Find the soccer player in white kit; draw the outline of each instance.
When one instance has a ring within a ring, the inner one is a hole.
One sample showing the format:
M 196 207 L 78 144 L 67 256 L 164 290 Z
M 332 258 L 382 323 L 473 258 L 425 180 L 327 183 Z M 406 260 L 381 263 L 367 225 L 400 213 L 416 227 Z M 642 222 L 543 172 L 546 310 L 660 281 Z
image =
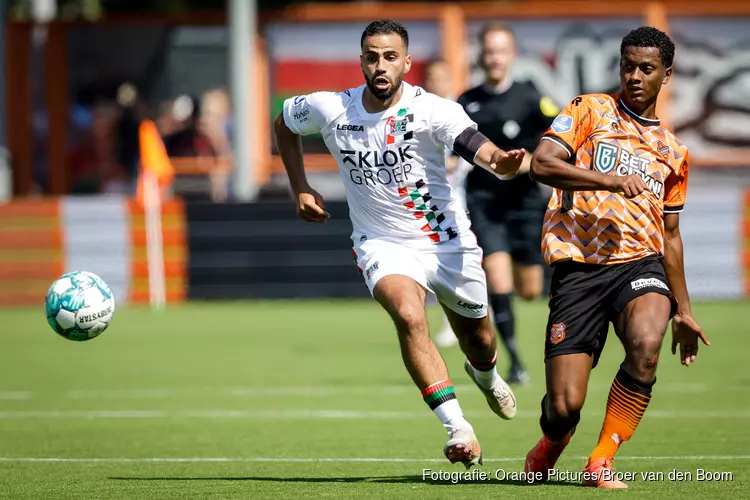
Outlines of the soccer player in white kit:
M 512 178 L 521 165 L 525 150 L 501 151 L 482 135 L 460 105 L 402 81 L 411 66 L 406 28 L 396 22 L 384 20 L 371 23 L 362 34 L 360 61 L 366 84 L 340 92 L 317 92 L 288 99 L 274 124 L 278 147 L 295 197 L 299 216 L 306 221 L 323 223 L 328 218 L 322 197 L 309 185 L 304 170 L 300 135 L 320 133 L 338 164 L 348 200 L 353 231 L 351 235 L 356 262 L 371 293 L 392 318 L 397 331 L 404 365 L 429 406 L 450 434 L 443 451 L 451 463 L 461 462 L 468 468 L 482 462 L 482 453 L 473 428 L 464 417 L 444 362 L 430 338 L 425 305 L 440 302 L 467 358 L 464 369 L 486 397 L 491 410 L 506 420 L 516 416 L 515 395 L 496 371 L 497 341 L 488 318 L 487 287 L 481 263 L 482 253 L 472 232 L 466 212 L 460 209 L 446 177 L 444 148 L 448 146 L 464 158 L 505 178 Z

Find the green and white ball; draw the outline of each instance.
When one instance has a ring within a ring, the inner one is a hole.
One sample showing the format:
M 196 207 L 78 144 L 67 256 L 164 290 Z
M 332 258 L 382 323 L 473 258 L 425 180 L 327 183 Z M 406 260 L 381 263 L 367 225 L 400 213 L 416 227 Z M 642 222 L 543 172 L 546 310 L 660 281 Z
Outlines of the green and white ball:
M 46 314 L 48 323 L 56 333 L 71 340 L 83 341 L 95 338 L 107 328 L 113 316 L 115 309 L 115 302 L 111 290 L 101 278 L 93 273 L 82 271 L 76 271 L 63 275 L 52 284 L 46 296 Z

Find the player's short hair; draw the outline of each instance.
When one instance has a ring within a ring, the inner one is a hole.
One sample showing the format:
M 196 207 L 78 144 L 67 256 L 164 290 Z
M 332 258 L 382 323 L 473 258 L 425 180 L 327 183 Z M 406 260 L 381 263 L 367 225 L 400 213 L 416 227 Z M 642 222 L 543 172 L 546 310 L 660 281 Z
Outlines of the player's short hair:
M 400 22 L 389 20 L 378 20 L 370 23 L 362 33 L 360 46 L 362 47 L 366 38 L 372 36 L 379 35 L 398 34 L 401 38 L 407 50 L 409 46 L 409 37 L 407 29 Z
M 626 47 L 652 47 L 659 48 L 660 58 L 665 68 L 671 67 L 673 63 L 675 49 L 675 45 L 667 34 L 651 26 L 642 26 L 629 32 L 622 40 L 620 51 L 621 57 L 624 53 Z
M 483 25 L 480 31 L 479 36 L 479 42 L 483 47 L 487 34 L 495 32 L 501 32 L 508 33 L 515 42 L 515 34 L 511 27 L 504 22 L 500 21 L 489 21 Z

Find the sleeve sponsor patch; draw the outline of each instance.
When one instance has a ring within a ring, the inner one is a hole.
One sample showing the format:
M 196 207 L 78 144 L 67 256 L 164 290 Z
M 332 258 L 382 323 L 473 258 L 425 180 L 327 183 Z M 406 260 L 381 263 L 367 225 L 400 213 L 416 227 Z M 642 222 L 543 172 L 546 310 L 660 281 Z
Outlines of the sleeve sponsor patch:
M 563 133 L 568 132 L 572 129 L 573 121 L 573 117 L 563 114 L 561 114 L 556 117 L 551 126 L 554 131 L 558 133 Z

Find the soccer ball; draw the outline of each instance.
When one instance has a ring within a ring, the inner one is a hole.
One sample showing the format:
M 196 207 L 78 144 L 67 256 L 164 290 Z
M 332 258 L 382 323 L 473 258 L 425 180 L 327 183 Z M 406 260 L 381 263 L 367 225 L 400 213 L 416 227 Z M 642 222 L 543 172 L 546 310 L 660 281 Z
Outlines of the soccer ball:
M 46 296 L 46 314 L 48 323 L 56 333 L 70 340 L 83 341 L 95 338 L 107 328 L 113 316 L 115 309 L 115 302 L 111 291 L 105 282 L 98 276 L 92 273 L 83 271 L 76 271 L 63 275 L 52 284 Z

